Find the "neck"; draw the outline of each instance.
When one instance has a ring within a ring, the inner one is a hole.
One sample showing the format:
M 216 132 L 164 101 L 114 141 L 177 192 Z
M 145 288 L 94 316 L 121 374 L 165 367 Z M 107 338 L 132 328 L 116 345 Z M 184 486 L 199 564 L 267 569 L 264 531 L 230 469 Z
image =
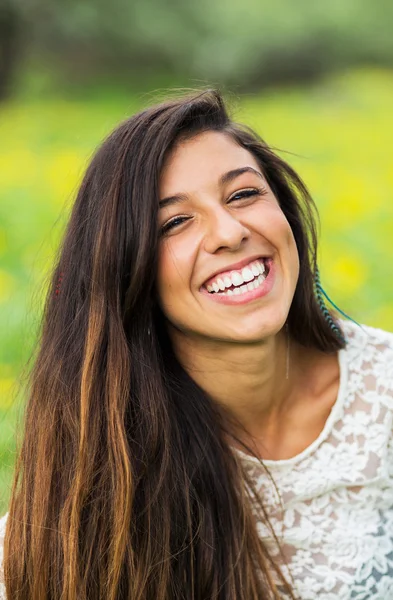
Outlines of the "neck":
M 242 430 L 246 430 L 248 436 L 258 438 L 267 426 L 280 421 L 280 417 L 294 401 L 294 391 L 300 387 L 299 374 L 302 370 L 300 365 L 303 356 L 302 347 L 290 341 L 285 327 L 279 333 L 256 343 L 244 344 L 192 337 L 173 329 L 170 333 L 176 354 L 182 365 L 189 374 L 204 391 L 218 403 L 235 428 L 235 432 L 240 435 Z

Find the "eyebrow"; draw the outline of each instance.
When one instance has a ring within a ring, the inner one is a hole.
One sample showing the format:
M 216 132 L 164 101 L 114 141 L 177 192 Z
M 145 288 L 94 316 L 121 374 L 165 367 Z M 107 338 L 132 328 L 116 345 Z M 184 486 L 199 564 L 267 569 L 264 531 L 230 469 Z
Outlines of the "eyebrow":
M 263 180 L 264 179 L 261 173 L 252 167 L 247 166 L 235 169 L 234 169 L 227 172 L 221 176 L 219 182 L 221 186 L 229 183 L 241 175 L 245 173 L 250 173 L 254 174 L 258 176 Z M 188 195 L 180 193 L 161 199 L 159 202 L 159 208 L 163 208 L 170 205 L 186 201 Z

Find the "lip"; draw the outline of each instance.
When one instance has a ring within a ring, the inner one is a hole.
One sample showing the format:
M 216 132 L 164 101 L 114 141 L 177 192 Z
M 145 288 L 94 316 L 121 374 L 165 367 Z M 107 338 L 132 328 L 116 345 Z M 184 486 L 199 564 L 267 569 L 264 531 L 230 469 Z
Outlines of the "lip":
M 227 265 L 220 269 L 218 269 L 206 278 L 204 282 L 200 288 L 206 287 L 207 282 L 208 282 L 213 278 L 220 274 L 224 274 L 230 271 L 240 270 L 247 265 L 256 260 L 261 259 L 271 259 L 271 256 L 266 256 L 259 254 L 252 257 L 248 257 L 231 265 Z
M 273 287 L 275 281 L 276 269 L 274 260 L 270 259 L 269 264 L 269 271 L 267 277 L 260 286 L 256 289 L 248 291 L 243 294 L 229 296 L 216 293 L 213 294 L 208 292 L 204 285 L 201 289 L 201 292 L 214 302 L 217 302 L 221 304 L 232 305 L 238 305 L 245 304 L 252 301 L 267 295 Z

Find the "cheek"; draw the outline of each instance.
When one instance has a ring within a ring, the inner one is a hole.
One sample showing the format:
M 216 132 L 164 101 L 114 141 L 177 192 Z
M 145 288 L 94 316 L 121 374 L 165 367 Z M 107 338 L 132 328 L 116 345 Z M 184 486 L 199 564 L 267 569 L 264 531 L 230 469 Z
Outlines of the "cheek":
M 294 235 L 288 221 L 280 208 L 275 207 L 264 221 L 266 224 L 261 232 L 264 237 L 278 250 L 281 255 L 282 260 L 288 265 L 291 272 L 296 280 L 298 276 L 300 268 L 298 251 Z
M 285 240 L 284 245 L 284 251 L 287 257 L 287 261 L 289 266 L 289 277 L 292 282 L 293 289 L 297 284 L 298 279 L 300 270 L 300 264 L 298 251 L 296 243 L 295 238 L 289 224 L 287 224 L 286 228 L 286 233 L 283 239 Z
M 157 275 L 157 289 L 161 308 L 165 312 L 176 310 L 176 306 L 180 303 L 189 290 L 191 281 L 192 269 L 192 254 L 190 254 L 190 250 L 181 245 L 170 240 L 165 240 L 162 244 L 159 255 Z
M 285 218 L 286 228 L 286 247 L 294 265 L 299 269 L 299 256 L 296 241 L 293 233 L 291 228 L 289 224 Z
M 296 243 L 294 235 L 290 226 L 288 222 L 285 219 L 285 224 L 283 227 L 283 238 L 286 249 L 298 259 L 298 252 Z
M 260 214 L 250 215 L 250 224 L 255 223 L 260 223 L 259 231 L 272 245 L 281 250 L 294 250 L 297 255 L 297 249 L 292 230 L 284 214 L 278 205 L 270 205 L 267 210 L 266 210 Z

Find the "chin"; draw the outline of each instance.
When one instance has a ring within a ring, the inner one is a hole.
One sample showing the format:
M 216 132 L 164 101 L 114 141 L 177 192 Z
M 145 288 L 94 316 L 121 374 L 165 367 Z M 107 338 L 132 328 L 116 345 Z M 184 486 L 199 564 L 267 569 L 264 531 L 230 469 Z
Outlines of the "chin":
M 224 341 L 233 342 L 241 344 L 256 343 L 260 342 L 268 338 L 276 335 L 281 330 L 281 326 L 274 326 L 270 324 L 263 326 L 254 326 L 251 328 L 247 328 L 243 327 L 238 329 L 231 328 L 221 332 L 221 336 L 217 331 L 218 335 L 214 338 Z
M 239 323 L 239 326 L 235 328 L 231 328 L 236 337 L 241 339 L 256 342 L 276 335 L 281 331 L 285 324 L 287 315 L 280 318 L 276 314 L 274 317 L 261 319 L 258 320 L 254 318 L 243 324 Z

